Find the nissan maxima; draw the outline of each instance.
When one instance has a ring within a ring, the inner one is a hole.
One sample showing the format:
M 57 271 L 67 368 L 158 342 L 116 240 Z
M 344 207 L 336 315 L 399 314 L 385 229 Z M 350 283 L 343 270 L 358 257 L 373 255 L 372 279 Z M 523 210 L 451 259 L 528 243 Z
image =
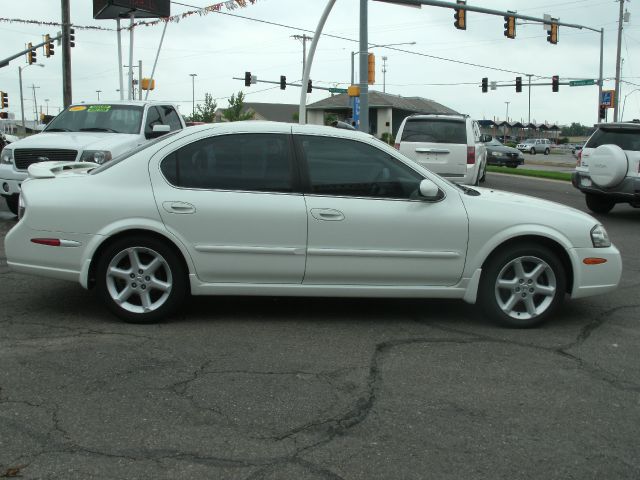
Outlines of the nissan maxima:
M 508 327 L 532 327 L 552 318 L 566 295 L 574 299 L 609 292 L 618 286 L 622 269 L 620 253 L 611 243 L 604 226 L 586 213 L 550 201 L 489 189 L 455 185 L 416 164 L 391 147 L 365 133 L 328 127 L 251 121 L 197 126 L 165 135 L 104 164 L 42 162 L 29 167 L 30 178 L 22 184 L 19 221 L 6 236 L 7 264 L 16 271 L 78 282 L 85 288 L 96 290 L 109 309 L 126 322 L 153 323 L 174 314 L 188 295 L 233 295 L 434 298 L 457 298 L 478 306 L 485 315 Z

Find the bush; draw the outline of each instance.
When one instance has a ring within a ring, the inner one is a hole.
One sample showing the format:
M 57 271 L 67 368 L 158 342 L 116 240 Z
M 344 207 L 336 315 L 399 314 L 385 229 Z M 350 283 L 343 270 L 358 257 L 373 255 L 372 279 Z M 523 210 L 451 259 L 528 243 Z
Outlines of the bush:
M 395 143 L 395 138 L 392 134 L 388 132 L 384 132 L 381 137 L 381 140 L 388 144 L 393 146 Z

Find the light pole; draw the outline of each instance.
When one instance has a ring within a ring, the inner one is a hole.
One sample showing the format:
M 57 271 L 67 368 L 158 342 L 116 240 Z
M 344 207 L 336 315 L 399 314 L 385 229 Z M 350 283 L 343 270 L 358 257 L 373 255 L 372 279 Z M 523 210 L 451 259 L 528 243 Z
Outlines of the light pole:
M 23 67 L 18 66 L 19 72 L 19 76 L 20 98 L 21 109 L 22 127 L 22 131 L 23 135 L 26 135 L 26 130 L 24 110 L 23 88 L 22 85 L 22 71 L 32 65 L 36 65 L 44 68 L 44 64 L 30 64 Z
M 509 106 L 510 102 L 508 101 L 503 102 L 506 104 L 506 114 L 505 123 L 503 133 L 503 142 L 506 141 L 506 135 L 508 120 L 509 117 L 508 116 Z
M 623 105 L 620 117 L 620 121 L 623 121 L 623 117 L 626 104 L 626 100 L 628 96 L 637 91 L 640 91 L 640 88 L 636 88 L 625 95 L 623 103 Z
M 192 73 L 188 75 L 190 75 L 192 79 L 192 121 L 193 121 L 195 114 L 195 78 L 197 75 L 196 73 Z
M 48 112 L 49 99 L 46 99 L 44 100 L 46 104 L 46 113 L 47 117 L 49 115 Z
M 512 102 L 507 101 L 503 102 L 506 104 L 506 115 L 505 119 L 508 123 L 508 118 L 509 104 Z
M 97 96 L 97 100 L 100 101 L 100 93 L 103 91 L 101 90 L 96 90 Z
M 382 56 L 383 64 L 382 70 L 383 76 L 383 93 L 386 93 L 386 64 L 388 57 L 386 56 Z

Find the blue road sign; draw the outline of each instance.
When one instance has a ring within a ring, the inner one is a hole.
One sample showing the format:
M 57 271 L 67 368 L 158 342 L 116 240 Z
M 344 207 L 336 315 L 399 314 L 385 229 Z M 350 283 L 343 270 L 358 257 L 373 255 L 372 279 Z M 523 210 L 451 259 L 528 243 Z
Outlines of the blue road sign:
M 613 95 L 614 91 L 602 91 L 600 104 L 608 107 L 612 107 L 613 105 Z
M 359 97 L 354 97 L 353 121 L 355 122 L 355 128 L 359 128 L 360 107 Z

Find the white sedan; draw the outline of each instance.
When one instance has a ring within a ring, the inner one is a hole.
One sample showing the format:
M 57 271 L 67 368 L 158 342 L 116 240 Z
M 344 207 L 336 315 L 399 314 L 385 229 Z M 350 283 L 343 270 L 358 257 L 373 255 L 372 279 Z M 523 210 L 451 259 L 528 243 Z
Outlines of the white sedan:
M 412 162 L 396 150 L 365 133 L 327 127 L 258 122 L 240 122 L 194 127 L 166 135 L 103 165 L 47 162 L 31 166 L 21 194 L 20 221 L 6 236 L 7 264 L 16 271 L 79 282 L 84 288 L 95 288 L 108 307 L 126 322 L 155 322 L 175 312 L 187 295 L 263 295 L 456 298 L 479 304 L 486 315 L 507 326 L 531 327 L 551 318 L 566 295 L 579 298 L 615 290 L 621 276 L 621 256 L 595 218 L 566 206 L 539 199 L 494 190 L 454 185 Z

